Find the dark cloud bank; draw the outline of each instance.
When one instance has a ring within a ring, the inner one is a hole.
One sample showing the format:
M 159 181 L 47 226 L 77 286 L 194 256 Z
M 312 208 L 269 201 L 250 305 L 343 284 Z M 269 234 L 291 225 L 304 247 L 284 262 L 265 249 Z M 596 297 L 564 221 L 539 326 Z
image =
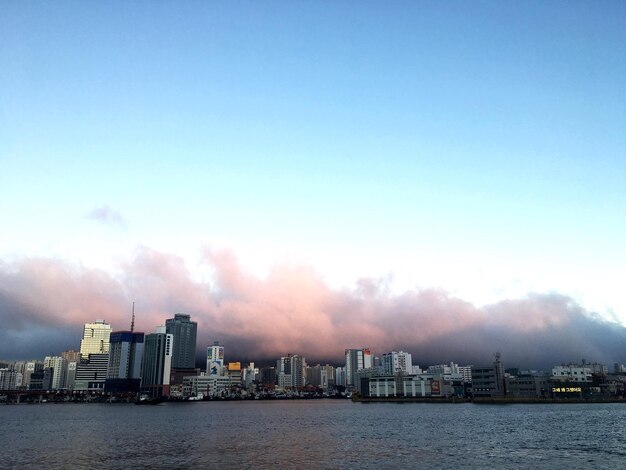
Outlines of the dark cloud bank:
M 205 346 L 219 339 L 226 347 L 226 360 L 267 362 L 287 353 L 301 353 L 310 361 L 341 363 L 344 347 L 370 347 L 375 354 L 401 349 L 412 352 L 415 364 L 425 365 L 450 361 L 479 364 L 491 362 L 494 352 L 501 352 L 506 366 L 546 368 L 555 364 L 574 361 L 626 362 L 626 328 L 598 318 L 567 297 L 556 294 L 529 294 L 526 298 L 505 300 L 480 309 L 441 290 L 412 290 L 399 295 L 389 294 L 383 281 L 362 278 L 349 290 L 335 290 L 327 286 L 320 275 L 309 267 L 298 265 L 277 265 L 264 280 L 248 274 L 229 251 L 206 250 L 202 260 L 214 273 L 211 283 L 194 281 L 182 260 L 176 256 L 142 248 L 131 262 L 121 267 L 121 274 L 117 279 L 102 271 L 81 268 L 59 260 L 39 258 L 0 263 L 0 359 L 38 358 L 79 346 L 83 322 L 105 318 L 116 330 L 129 328 L 131 301 L 137 302 L 137 325 L 140 330 L 150 332 L 176 312 L 189 312 L 199 325 L 198 355 L 200 364 Z

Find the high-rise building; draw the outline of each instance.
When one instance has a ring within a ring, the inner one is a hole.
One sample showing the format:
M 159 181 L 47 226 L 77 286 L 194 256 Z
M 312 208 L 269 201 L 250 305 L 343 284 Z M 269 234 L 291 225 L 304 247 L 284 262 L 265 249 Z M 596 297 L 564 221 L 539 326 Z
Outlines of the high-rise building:
M 307 367 L 307 385 L 318 387 L 323 389 L 327 389 L 335 384 L 334 375 L 334 370 L 333 366 L 327 364 L 323 366 L 319 364 L 315 366 Z
M 167 319 L 165 324 L 166 328 L 166 333 L 174 335 L 174 344 L 172 358 L 172 368 L 177 369 L 191 369 L 195 368 L 196 343 L 197 331 L 197 323 L 190 320 L 190 315 L 181 313 L 175 314 L 174 318 Z
M 141 391 L 153 397 L 159 397 L 163 395 L 169 395 L 170 377 L 173 345 L 175 341 L 172 334 L 166 334 L 166 326 L 160 326 L 156 328 L 156 333 L 145 335 L 143 360 L 142 365 L 142 378 Z
M 91 354 L 108 354 L 109 350 L 109 341 L 111 330 L 111 326 L 103 320 L 97 320 L 93 323 L 85 323 L 84 328 L 83 337 L 81 341 L 80 350 L 81 357 L 86 359 Z
M 392 376 L 399 374 L 409 375 L 413 373 L 412 357 L 411 354 L 403 351 L 396 352 L 396 350 L 382 355 L 380 367 L 383 375 Z
M 109 354 L 89 354 L 88 358 L 82 357 L 80 362 L 76 367 L 74 385 L 74 390 L 78 391 L 99 392 L 103 392 L 107 375 Z
M 345 387 L 346 385 L 346 376 L 345 367 L 336 367 L 334 372 L 335 386 L 338 387 Z
M 12 390 L 17 388 L 16 381 L 17 375 L 17 371 L 7 368 L 0 368 L 0 390 Z
M 50 382 L 48 388 L 50 390 L 56 390 L 60 389 L 64 387 L 63 375 L 65 362 L 62 357 L 58 356 L 46 356 L 44 359 L 44 370 L 48 369 L 50 376 Z
M 303 356 L 290 354 L 288 356 L 280 358 L 277 362 L 277 368 L 276 368 L 278 387 L 282 389 L 304 387 L 306 382 L 306 360 Z
M 224 365 L 224 346 L 219 345 L 219 341 L 215 341 L 213 345 L 207 348 L 207 367 L 206 371 L 207 375 L 223 375 Z
M 22 385 L 25 389 L 30 389 L 31 377 L 33 373 L 43 371 L 43 364 L 38 361 L 28 361 L 25 366 L 25 370 L 23 378 Z
M 74 386 L 76 370 L 81 358 L 80 352 L 72 350 L 61 352 L 61 356 L 64 360 L 63 365 L 63 387 L 70 390 L 73 390 Z
M 345 368 L 346 386 L 349 390 L 355 388 L 357 384 L 357 370 L 372 368 L 372 356 L 370 351 L 367 347 L 362 349 L 346 349 L 345 352 L 346 363 Z
M 120 331 L 111 333 L 110 340 L 109 363 L 105 388 L 107 392 L 138 392 L 140 388 L 141 378 L 141 368 L 144 351 L 144 333 L 127 331 Z

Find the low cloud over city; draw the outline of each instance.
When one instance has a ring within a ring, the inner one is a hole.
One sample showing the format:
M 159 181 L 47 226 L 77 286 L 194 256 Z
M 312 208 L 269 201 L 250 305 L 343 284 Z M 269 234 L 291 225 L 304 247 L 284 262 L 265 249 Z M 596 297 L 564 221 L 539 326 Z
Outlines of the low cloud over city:
M 250 274 L 231 251 L 206 249 L 199 260 L 208 273 L 205 280 L 199 280 L 178 256 L 143 247 L 115 275 L 50 258 L 24 258 L 0 263 L 0 357 L 29 359 L 78 347 L 83 323 L 103 318 L 116 330 L 129 329 L 132 301 L 136 301 L 137 329 L 150 333 L 175 313 L 189 313 L 198 324 L 198 358 L 202 357 L 206 346 L 217 340 L 226 346 L 226 360 L 270 361 L 288 353 L 302 354 L 310 361 L 342 362 L 344 348 L 369 347 L 375 355 L 401 349 L 412 353 L 414 363 L 422 365 L 453 361 L 461 363 L 489 363 L 496 351 L 501 352 L 507 365 L 538 368 L 584 359 L 608 363 L 626 361 L 623 345 L 626 340 L 626 328 L 606 321 L 583 309 L 570 298 L 557 294 L 529 294 L 523 298 L 505 300 L 480 308 L 442 290 L 428 289 L 393 294 L 386 279 L 360 279 L 349 289 L 331 288 L 320 274 L 308 266 L 293 264 L 275 265 L 264 279 Z

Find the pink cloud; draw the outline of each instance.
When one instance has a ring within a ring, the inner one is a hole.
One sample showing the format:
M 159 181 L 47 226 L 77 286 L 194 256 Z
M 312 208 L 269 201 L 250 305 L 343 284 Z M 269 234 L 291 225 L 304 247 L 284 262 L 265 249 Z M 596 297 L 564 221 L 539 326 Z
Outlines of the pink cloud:
M 36 322 L 50 327 L 69 328 L 101 317 L 118 329 L 129 328 L 131 302 L 136 301 L 137 327 L 149 332 L 177 312 L 189 312 L 199 325 L 198 346 L 200 350 L 217 339 L 226 344 L 228 357 L 254 360 L 275 358 L 288 353 L 300 353 L 312 359 L 340 361 L 345 348 L 368 346 L 378 355 L 396 348 L 414 352 L 417 362 L 432 359 L 462 361 L 484 356 L 488 362 L 491 352 L 502 350 L 518 358 L 539 361 L 542 357 L 535 349 L 561 347 L 565 354 L 573 349 L 564 339 L 575 338 L 583 350 L 609 357 L 614 343 L 590 335 L 587 343 L 579 341 L 592 326 L 609 331 L 612 339 L 624 336 L 624 328 L 596 321 L 566 296 L 532 294 L 522 299 L 505 300 L 485 308 L 479 308 L 442 290 L 411 290 L 395 296 L 389 292 L 388 279 L 359 279 L 353 289 L 332 289 L 324 282 L 323 277 L 309 266 L 290 264 L 275 265 L 265 278 L 259 278 L 245 271 L 231 251 L 206 249 L 200 258 L 215 274 L 210 282 L 196 282 L 181 257 L 143 247 L 138 250 L 134 258 L 121 267 L 121 276 L 117 279 L 102 271 L 80 268 L 55 259 L 25 259 L 0 266 L 0 316 L 5 332 L 17 332 Z M 66 348 L 76 347 L 80 338 L 68 338 Z M 21 312 L 13 319 L 11 309 Z

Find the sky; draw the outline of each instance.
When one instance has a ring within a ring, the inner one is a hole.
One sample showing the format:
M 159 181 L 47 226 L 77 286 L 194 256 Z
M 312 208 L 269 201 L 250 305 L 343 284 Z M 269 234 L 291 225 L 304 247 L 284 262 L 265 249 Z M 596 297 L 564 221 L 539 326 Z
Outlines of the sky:
M 626 300 L 621 292 L 626 272 L 626 9 L 623 2 L 326 2 L 5 2 L 0 10 L 0 358 L 32 357 L 78 347 L 82 323 L 103 317 L 117 329 L 127 328 L 131 302 L 135 301 L 139 327 L 148 332 L 178 311 L 188 312 L 199 322 L 199 350 L 221 339 L 234 359 L 272 358 L 292 352 L 339 362 L 344 348 L 370 346 L 381 354 L 393 348 L 412 351 L 422 361 L 489 361 L 496 350 L 524 365 L 581 359 L 626 362 Z

